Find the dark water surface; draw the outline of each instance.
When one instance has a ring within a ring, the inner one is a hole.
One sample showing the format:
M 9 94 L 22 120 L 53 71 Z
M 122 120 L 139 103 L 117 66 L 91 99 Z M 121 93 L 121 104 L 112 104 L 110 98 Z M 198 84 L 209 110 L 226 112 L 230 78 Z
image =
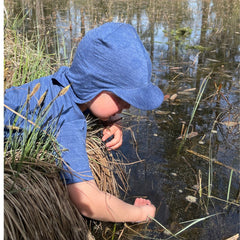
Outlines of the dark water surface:
M 71 61 L 72 51 L 87 31 L 107 21 L 120 21 L 130 23 L 135 27 L 151 57 L 153 64 L 153 70 L 152 81 L 162 89 L 164 93 L 170 97 L 175 93 L 176 99 L 165 101 L 160 108 L 154 111 L 144 112 L 132 108 L 124 114 L 123 125 L 127 128 L 124 132 L 124 145 L 120 148 L 130 162 L 138 161 L 139 157 L 145 161 L 126 168 L 130 171 L 128 200 L 133 201 L 134 196 L 147 196 L 158 208 L 156 220 L 175 233 L 189 224 L 181 222 L 209 216 L 213 214 L 221 213 L 193 225 L 177 237 L 181 239 L 225 239 L 240 232 L 239 201 L 240 180 L 239 175 L 240 168 L 239 149 L 239 85 L 240 63 L 240 0 L 229 1 L 219 0 L 150 0 L 96 1 L 92 0 L 52 1 L 39 0 L 35 1 L 5 1 L 5 7 L 16 14 L 22 9 L 27 15 L 25 22 L 25 31 L 29 34 L 37 29 L 40 34 L 41 38 L 48 37 L 49 54 L 57 50 L 61 52 L 63 64 L 67 64 Z M 207 85 L 198 108 L 193 119 L 190 131 L 194 137 L 188 139 L 180 150 L 181 141 L 179 137 L 189 123 L 199 89 L 204 80 L 210 74 Z M 151 239 L 167 239 L 168 237 L 157 223 L 152 222 L 142 234 Z M 212 199 L 207 199 L 209 176 L 212 176 Z M 207 158 L 215 159 L 220 163 L 213 163 L 211 175 Z M 191 203 L 185 198 L 190 195 L 196 197 L 196 203 Z M 196 185 L 201 185 L 203 193 L 202 197 L 196 190 Z M 135 134 L 133 138 L 127 127 L 131 127 Z M 227 206 L 226 199 L 234 203 Z

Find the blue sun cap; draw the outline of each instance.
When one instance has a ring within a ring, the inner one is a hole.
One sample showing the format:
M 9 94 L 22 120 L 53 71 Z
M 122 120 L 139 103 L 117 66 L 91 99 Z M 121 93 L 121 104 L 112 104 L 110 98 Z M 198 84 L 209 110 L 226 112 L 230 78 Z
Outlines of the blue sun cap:
M 84 103 L 89 101 L 103 91 L 110 91 L 131 105 L 139 109 L 146 110 L 151 110 L 159 107 L 162 102 L 164 97 L 161 90 L 151 82 L 151 76 L 152 64 L 148 53 L 144 47 L 134 27 L 128 24 L 122 23 L 111 23 L 104 24 L 99 27 L 89 31 L 81 41 L 78 46 L 73 62 L 70 68 L 65 74 L 68 79 L 77 98 L 77 103 Z

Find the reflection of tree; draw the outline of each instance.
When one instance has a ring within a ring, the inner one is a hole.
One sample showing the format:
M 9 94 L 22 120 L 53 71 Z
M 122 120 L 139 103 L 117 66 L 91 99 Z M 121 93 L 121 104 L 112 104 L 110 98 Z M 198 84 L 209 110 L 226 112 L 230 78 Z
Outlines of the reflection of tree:
M 205 46 L 206 40 L 207 22 L 208 17 L 209 9 L 210 2 L 208 1 L 202 1 L 202 9 L 201 26 L 201 30 L 199 44 L 201 46 Z M 203 74 L 201 70 L 199 70 L 197 71 L 196 82 L 196 88 L 199 89 L 201 84 L 202 78 L 204 78 L 205 77 L 201 75 Z M 205 57 L 204 59 L 205 54 L 203 53 L 202 52 L 199 56 L 198 65 L 203 64 L 205 61 Z
M 218 84 L 222 82 L 223 88 L 231 89 L 230 81 L 225 81 L 225 76 L 228 69 L 232 71 L 237 68 L 234 57 L 239 55 L 238 46 L 240 40 L 237 34 L 239 6 L 238 0 L 229 1 L 227 4 L 224 0 L 213 0 L 210 6 L 210 1 L 160 0 L 129 0 L 119 1 L 115 0 L 59 1 L 61 0 L 54 1 L 40 0 L 35 2 L 28 0 L 16 1 L 14 5 L 12 1 L 6 1 L 5 5 L 15 16 L 23 8 L 22 15 L 29 11 L 25 22 L 26 32 L 31 36 L 33 30 L 37 30 L 37 35 L 48 44 L 49 52 L 54 52 L 60 50 L 60 52 L 67 52 L 65 57 L 70 57 L 73 49 L 89 29 L 108 21 L 114 20 L 126 22 L 135 26 L 142 40 L 149 51 L 152 61 L 156 64 L 155 68 L 161 69 L 157 82 L 163 77 L 167 80 L 171 80 L 177 76 L 173 91 L 182 85 L 198 88 L 202 78 L 207 75 L 212 68 L 214 68 L 213 78 Z M 181 27 L 190 26 L 198 16 L 200 19 L 199 23 L 200 35 L 192 35 L 192 38 L 198 38 L 193 42 L 211 50 L 203 51 L 199 56 L 199 62 L 194 65 L 197 70 L 197 76 L 192 76 L 187 70 L 191 68 L 192 60 L 189 59 L 191 55 L 198 54 L 197 50 L 190 52 L 185 49 L 187 41 L 183 40 L 182 42 L 176 39 L 173 32 Z M 160 30 L 164 29 L 168 38 L 167 47 L 159 55 L 159 49 L 155 39 Z M 171 67 L 179 67 L 183 70 L 171 70 Z M 212 59 L 220 60 L 220 63 L 208 61 Z M 212 88 L 207 88 L 211 93 L 214 89 L 213 83 L 211 84 Z M 194 11 L 190 8 L 198 8 L 198 12 Z M 189 77 L 191 81 L 183 83 Z M 201 70 L 204 65 L 205 71 Z M 195 6 L 191 4 L 195 1 Z M 166 63 L 163 65 L 162 60 Z M 195 12 L 195 16 L 191 13 Z
M 44 12 L 43 8 L 43 4 L 42 0 L 38 0 L 37 2 L 36 0 L 36 26 L 39 38 L 40 37 L 42 37 L 46 35 L 46 26 Z
M 201 27 L 200 40 L 199 45 L 204 46 L 205 46 L 206 40 L 206 32 L 208 28 L 208 21 L 207 23 L 208 18 L 209 8 L 210 2 L 208 1 L 202 1 L 202 18 L 201 23 L 202 21 Z M 201 64 L 205 62 L 205 60 L 203 56 L 205 55 L 203 54 L 201 54 L 199 60 L 199 64 Z M 200 85 L 196 86 L 199 87 L 199 86 Z
M 10 16 L 18 16 L 19 20 L 24 19 L 22 26 L 24 28 L 18 30 L 25 33 L 23 34 L 30 39 L 33 37 L 38 37 L 39 41 L 39 47 L 44 43 L 49 48 L 50 52 L 56 51 L 57 47 L 56 35 L 55 31 L 56 21 L 55 23 L 56 17 L 56 11 L 65 7 L 66 5 L 66 1 L 62 1 L 58 0 L 54 1 L 41 0 L 35 1 L 27 0 L 23 0 L 19 1 L 15 0 L 16 1 L 5 1 L 5 6 Z

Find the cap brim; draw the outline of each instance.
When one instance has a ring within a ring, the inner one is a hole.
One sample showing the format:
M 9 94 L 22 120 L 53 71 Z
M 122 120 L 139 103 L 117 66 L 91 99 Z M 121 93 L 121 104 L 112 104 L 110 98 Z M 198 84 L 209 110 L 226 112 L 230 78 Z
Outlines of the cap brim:
M 160 106 L 164 99 L 164 95 L 162 91 L 156 86 L 151 83 L 149 85 L 142 88 L 130 89 L 112 89 L 111 91 L 117 95 L 119 97 L 131 105 L 139 109 L 144 110 L 152 110 L 157 108 Z

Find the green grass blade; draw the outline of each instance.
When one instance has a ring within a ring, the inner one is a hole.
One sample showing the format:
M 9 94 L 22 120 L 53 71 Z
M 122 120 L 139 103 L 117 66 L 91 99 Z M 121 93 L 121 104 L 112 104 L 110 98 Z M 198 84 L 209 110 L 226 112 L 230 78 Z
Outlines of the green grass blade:
M 232 169 L 230 173 L 228 188 L 227 197 L 227 203 L 229 200 L 230 192 L 232 179 L 233 171 Z
M 203 94 L 207 85 L 208 81 L 209 80 L 211 75 L 213 71 L 211 71 L 204 79 L 201 84 L 196 98 L 193 110 L 191 116 L 190 121 L 188 125 L 187 130 L 184 136 L 184 141 L 185 141 L 189 131 L 189 129 L 191 125 L 197 109 L 201 100 Z

